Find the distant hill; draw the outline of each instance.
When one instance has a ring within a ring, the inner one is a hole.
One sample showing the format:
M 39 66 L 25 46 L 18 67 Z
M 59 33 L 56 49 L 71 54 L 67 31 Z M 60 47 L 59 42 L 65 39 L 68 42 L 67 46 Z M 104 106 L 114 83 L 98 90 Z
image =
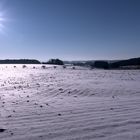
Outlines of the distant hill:
M 95 65 L 93 64 L 97 61 L 105 61 L 109 63 L 117 62 L 120 60 L 82 60 L 80 61 L 64 61 L 64 64 L 67 64 L 81 66 L 88 66 Z
M 0 64 L 41 64 L 41 62 L 37 60 L 33 59 L 7 59 L 5 60 L 0 60 Z
M 100 67 L 98 66 L 97 65 L 97 62 L 99 62 L 100 61 L 100 64 L 101 66 L 101 61 L 102 61 L 102 66 L 104 61 L 104 65 L 106 61 L 107 64 L 108 62 L 108 67 L 109 69 L 124 68 L 125 66 L 125 69 L 128 65 L 129 67 L 132 66 L 130 67 L 136 66 L 140 67 L 140 57 L 137 58 L 133 58 L 125 60 L 96 60 L 74 61 L 64 61 L 57 59 L 50 59 L 48 62 L 44 63 L 41 64 L 55 64 L 61 65 L 66 64 L 80 66 L 81 66 L 95 67 Z M 41 62 L 35 59 L 6 59 L 4 60 L 0 60 L 0 64 L 40 64 L 42 63 Z M 98 64 L 98 65 L 99 65 L 99 63 Z
M 107 66 L 107 62 L 108 64 L 108 69 L 112 69 L 121 68 L 121 69 L 126 68 L 136 68 L 134 67 L 139 68 L 140 66 L 140 57 L 136 58 L 134 58 L 123 60 L 95 60 L 79 61 L 64 61 L 65 64 L 68 64 L 80 66 L 88 66 L 94 68 L 94 67 L 96 68 L 101 67 L 99 68 L 104 68 L 105 62 L 106 64 L 106 68 Z
M 110 67 L 113 68 L 118 68 L 124 66 L 140 66 L 140 57 L 138 58 L 133 58 L 131 59 L 118 61 L 110 64 Z

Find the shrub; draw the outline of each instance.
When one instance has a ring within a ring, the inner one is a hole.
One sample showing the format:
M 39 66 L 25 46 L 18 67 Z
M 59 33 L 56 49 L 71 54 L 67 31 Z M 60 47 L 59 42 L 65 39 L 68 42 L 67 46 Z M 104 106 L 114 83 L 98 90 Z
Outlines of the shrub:
M 23 64 L 22 68 L 26 68 L 28 66 L 24 65 Z
M 75 67 L 72 67 L 73 70 L 75 70 Z
M 45 69 L 46 69 L 46 65 L 45 67 L 44 65 L 40 68 Z

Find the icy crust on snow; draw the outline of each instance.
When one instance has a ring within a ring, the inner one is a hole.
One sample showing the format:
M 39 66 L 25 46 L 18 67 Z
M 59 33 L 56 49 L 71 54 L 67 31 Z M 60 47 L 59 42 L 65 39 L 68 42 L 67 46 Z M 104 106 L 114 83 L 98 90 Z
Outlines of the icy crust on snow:
M 1 65 L 0 68 L 0 134 L 0 140 L 101 140 L 140 140 L 140 83 L 140 70 L 89 70 L 88 68 L 76 67 L 74 69 L 71 67 L 64 68 L 60 66 L 55 67 L 47 65 L 44 70 L 40 65 L 29 65 L 25 68 L 22 68 L 22 65 Z

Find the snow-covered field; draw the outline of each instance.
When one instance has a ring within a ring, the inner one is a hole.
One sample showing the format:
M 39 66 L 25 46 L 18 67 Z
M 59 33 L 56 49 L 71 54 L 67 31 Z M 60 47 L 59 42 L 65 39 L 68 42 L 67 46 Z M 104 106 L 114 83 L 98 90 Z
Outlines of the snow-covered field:
M 45 69 L 41 69 L 41 65 L 28 65 L 27 68 L 22 68 L 22 65 L 17 65 L 14 69 L 14 65 L 0 65 L 0 140 L 140 140 L 140 70 L 91 70 L 84 68 L 76 67 L 76 69 L 68 68 L 64 69 L 60 66 L 55 69 L 49 66 Z

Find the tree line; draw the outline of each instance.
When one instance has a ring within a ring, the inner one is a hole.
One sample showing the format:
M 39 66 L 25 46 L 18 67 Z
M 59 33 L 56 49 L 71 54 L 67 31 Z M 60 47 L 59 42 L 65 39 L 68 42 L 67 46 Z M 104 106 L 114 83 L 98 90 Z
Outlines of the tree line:
M 0 64 L 41 64 L 41 62 L 37 60 L 33 59 L 7 59 L 5 60 L 0 60 Z
M 111 69 L 122 69 L 126 67 L 127 65 L 127 68 L 131 68 L 133 66 L 137 66 L 137 68 L 140 68 L 140 58 L 131 58 L 133 59 L 123 60 L 118 61 L 114 62 L 111 62 L 111 63 L 107 61 L 95 61 L 94 63 L 90 64 L 91 68 L 96 68 Z
M 39 60 L 33 59 L 6 59 L 4 60 L 0 60 L 0 64 L 47 64 L 60 65 L 64 65 L 63 61 L 59 59 L 50 59 L 49 61 L 45 62 L 40 62 Z

